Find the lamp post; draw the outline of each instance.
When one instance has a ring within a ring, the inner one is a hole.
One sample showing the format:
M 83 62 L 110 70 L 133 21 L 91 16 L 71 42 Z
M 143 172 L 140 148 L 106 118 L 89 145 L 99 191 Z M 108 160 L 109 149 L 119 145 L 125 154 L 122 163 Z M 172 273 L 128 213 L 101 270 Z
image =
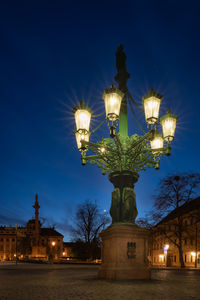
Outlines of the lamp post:
M 106 117 L 98 127 L 102 125 L 105 119 L 109 128 L 110 134 L 110 138 L 102 138 L 102 140 L 96 143 L 90 142 L 90 121 L 92 117 L 95 117 L 90 109 L 85 104 L 83 100 L 73 110 L 75 118 L 76 127 L 75 134 L 78 148 L 81 154 L 82 166 L 88 163 L 93 164 L 102 169 L 102 174 L 108 174 L 110 182 L 114 184 L 114 190 L 112 193 L 112 202 L 110 210 L 113 225 L 134 225 L 137 214 L 137 209 L 135 195 L 133 188 L 139 177 L 139 172 L 148 168 L 154 167 L 155 169 L 159 169 L 160 157 L 163 155 L 169 155 L 171 148 L 170 144 L 174 138 L 177 116 L 168 111 L 167 114 L 160 119 L 160 123 L 162 128 L 162 133 L 159 133 L 159 110 L 163 96 L 151 89 L 148 94 L 144 95 L 142 100 L 147 127 L 148 129 L 140 135 L 134 134 L 129 137 L 128 130 L 127 105 L 129 104 L 135 114 L 138 107 L 127 88 L 127 81 L 130 75 L 126 70 L 126 57 L 121 44 L 116 53 L 116 66 L 118 72 L 115 78 L 118 84 L 118 89 L 113 83 L 110 88 L 104 90 L 103 97 Z M 134 244 L 129 243 L 129 247 Z M 119 130 L 117 129 L 119 124 Z

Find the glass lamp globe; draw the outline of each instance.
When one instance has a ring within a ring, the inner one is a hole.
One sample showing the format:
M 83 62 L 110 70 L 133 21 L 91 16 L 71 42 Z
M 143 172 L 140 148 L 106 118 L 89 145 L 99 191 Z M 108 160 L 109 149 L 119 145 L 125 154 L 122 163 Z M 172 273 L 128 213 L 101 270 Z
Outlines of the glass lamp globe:
M 78 130 L 80 131 L 76 131 L 75 133 L 77 145 L 79 151 L 86 150 L 87 148 L 87 147 L 82 145 L 82 142 L 89 142 L 89 136 L 90 136 L 89 132 L 88 132 L 85 130 Z
M 81 128 L 81 130 L 87 130 L 85 131 L 89 132 L 90 123 L 92 112 L 85 104 L 83 100 L 81 100 L 80 104 L 73 109 L 75 120 L 76 125 L 76 129 L 78 132 Z
M 143 96 L 142 101 L 143 99 L 143 104 L 145 113 L 145 117 L 147 124 L 153 124 L 157 123 L 159 115 L 159 110 L 162 99 L 162 95 L 159 94 L 154 91 L 154 89 L 151 89 L 149 93 L 149 94 Z
M 157 150 L 163 148 L 164 141 L 162 135 L 162 134 L 155 133 L 153 140 L 150 141 L 152 151 L 153 150 Z M 153 151 L 153 153 L 156 153 L 156 151 Z
M 171 142 L 174 138 L 175 130 L 178 117 L 175 115 L 171 114 L 170 110 L 169 110 L 166 115 L 165 115 L 160 118 L 160 122 L 162 127 L 164 140 L 168 142 Z
M 120 90 L 116 88 L 114 84 L 112 84 L 112 85 L 109 89 L 105 89 L 104 92 L 103 97 L 105 105 L 106 116 L 107 120 L 114 122 L 114 121 L 118 120 L 120 112 L 121 102 L 124 95 Z

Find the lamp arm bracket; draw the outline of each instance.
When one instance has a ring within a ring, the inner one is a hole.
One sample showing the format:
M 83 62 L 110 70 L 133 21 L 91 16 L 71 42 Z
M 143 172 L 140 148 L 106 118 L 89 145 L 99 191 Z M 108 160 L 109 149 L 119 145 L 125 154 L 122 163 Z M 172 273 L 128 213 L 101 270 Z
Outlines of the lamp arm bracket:
M 148 139 L 151 139 L 152 138 L 154 134 L 154 130 L 152 129 L 150 129 L 149 132 L 148 132 L 142 137 L 140 137 L 140 139 L 133 143 L 128 150 L 131 150 L 135 148 L 141 144 L 143 142 Z
M 103 124 L 105 121 L 105 119 L 103 119 L 99 125 L 94 129 L 90 132 L 93 133 L 97 131 Z
M 105 114 L 105 112 L 101 112 L 103 113 L 100 113 L 96 115 L 92 115 L 92 117 L 96 118 L 101 116 Z

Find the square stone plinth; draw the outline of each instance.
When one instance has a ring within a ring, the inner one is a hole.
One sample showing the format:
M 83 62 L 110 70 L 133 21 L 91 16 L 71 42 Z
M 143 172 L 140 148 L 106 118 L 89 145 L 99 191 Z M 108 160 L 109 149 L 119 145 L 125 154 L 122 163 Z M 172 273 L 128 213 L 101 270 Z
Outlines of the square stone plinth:
M 100 235 L 102 240 L 102 264 L 99 270 L 98 275 L 99 278 L 112 279 L 116 280 L 135 279 L 150 279 L 150 272 L 148 268 L 147 256 L 149 231 L 134 224 L 117 224 L 113 225 L 102 231 Z

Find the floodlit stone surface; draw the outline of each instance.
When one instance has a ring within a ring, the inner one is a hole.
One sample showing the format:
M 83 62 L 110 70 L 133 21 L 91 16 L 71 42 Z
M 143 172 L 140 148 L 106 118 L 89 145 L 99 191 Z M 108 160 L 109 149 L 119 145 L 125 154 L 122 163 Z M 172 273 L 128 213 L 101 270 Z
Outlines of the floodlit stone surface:
M 87 299 L 108 300 L 116 299 L 131 300 L 141 300 L 174 299 L 179 300 L 200 299 L 200 271 L 180 270 L 152 270 L 152 280 L 144 280 L 114 281 L 98 279 L 97 276 L 98 267 L 86 265 L 30 265 L 0 265 L 0 300 L 20 300 L 51 299 L 58 300 L 62 299 L 69 300 Z
M 145 229 L 138 226 L 134 224 L 132 225 L 121 225 L 115 224 L 102 231 L 100 235 L 102 240 L 102 264 L 98 273 L 99 278 L 119 280 L 134 279 L 150 279 L 150 272 L 148 268 L 147 256 L 148 244 L 148 238 L 149 232 Z

